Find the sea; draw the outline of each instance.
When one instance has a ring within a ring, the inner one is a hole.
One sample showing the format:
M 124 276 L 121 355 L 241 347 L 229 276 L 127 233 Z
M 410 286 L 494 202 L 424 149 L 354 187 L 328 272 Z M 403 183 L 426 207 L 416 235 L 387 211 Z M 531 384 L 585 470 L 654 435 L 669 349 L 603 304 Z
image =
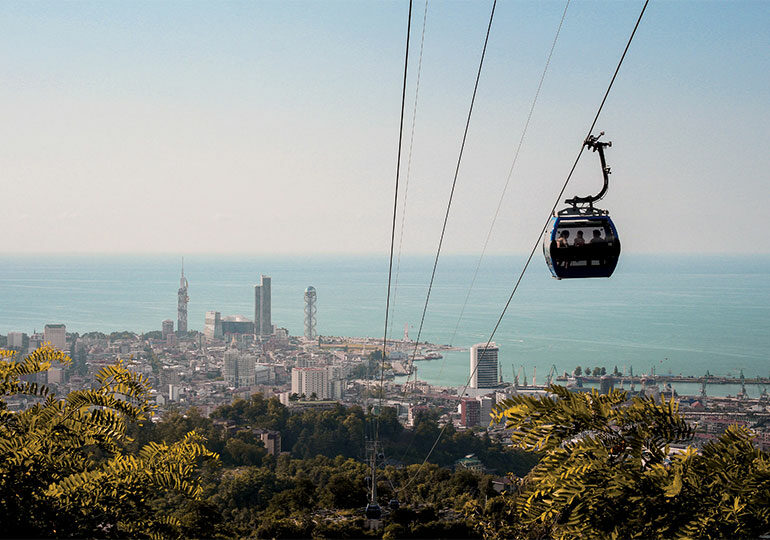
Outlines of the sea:
M 532 261 L 495 334 L 491 335 L 526 259 L 522 256 L 488 256 L 482 260 L 474 285 L 470 288 L 479 257 L 450 255 L 440 258 L 419 341 L 456 346 L 460 350 L 446 351 L 442 359 L 418 362 L 418 378 L 435 385 L 462 386 L 469 377 L 469 346 L 491 339 L 498 345 L 503 379 L 512 381 L 514 371 L 542 385 L 552 368 L 556 373 L 599 366 L 622 372 L 695 375 L 770 376 L 770 255 L 623 255 L 611 279 L 554 280 L 540 256 Z M 174 255 L 4 255 L 0 257 L 0 333 L 41 331 L 47 323 L 65 323 L 69 332 L 158 331 L 164 318 L 175 320 L 182 257 Z M 254 287 L 261 273 L 272 277 L 272 322 L 295 336 L 303 334 L 305 288 L 311 285 L 317 289 L 317 332 L 323 336 L 384 336 L 389 259 L 375 256 L 293 256 L 191 255 L 184 258 L 184 272 L 189 282 L 189 329 L 203 330 L 206 310 L 253 318 Z M 404 256 L 394 261 L 388 337 L 417 339 L 433 263 L 432 256 Z M 737 385 L 709 385 L 709 395 L 735 395 L 741 388 Z M 701 389 L 697 383 L 676 386 L 679 393 L 698 394 Z M 756 397 L 764 388 L 747 384 L 748 395 Z

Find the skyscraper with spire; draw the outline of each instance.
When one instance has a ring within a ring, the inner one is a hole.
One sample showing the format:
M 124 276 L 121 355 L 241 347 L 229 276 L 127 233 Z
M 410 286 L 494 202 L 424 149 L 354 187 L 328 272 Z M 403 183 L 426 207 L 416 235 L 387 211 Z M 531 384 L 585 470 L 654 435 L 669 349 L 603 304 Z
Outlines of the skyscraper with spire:
M 180 282 L 180 287 L 178 290 L 178 319 L 177 330 L 179 334 L 187 333 L 187 307 L 189 299 L 188 292 L 188 282 L 184 275 L 184 261 L 182 257 L 182 268 Z

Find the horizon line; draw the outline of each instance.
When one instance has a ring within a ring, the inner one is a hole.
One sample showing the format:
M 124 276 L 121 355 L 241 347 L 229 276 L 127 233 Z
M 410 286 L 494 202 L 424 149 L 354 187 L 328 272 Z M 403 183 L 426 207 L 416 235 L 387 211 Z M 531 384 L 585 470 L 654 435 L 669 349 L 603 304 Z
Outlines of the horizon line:
M 274 257 L 278 258 L 309 257 L 379 257 L 388 258 L 386 252 L 261 252 L 243 252 L 239 251 L 229 252 L 185 252 L 181 251 L 176 253 L 149 251 L 127 251 L 123 252 L 111 251 L 19 251 L 0 254 L 0 258 L 5 257 L 126 257 L 135 256 L 153 258 L 204 257 Z M 755 256 L 759 257 L 770 256 L 770 251 L 764 252 L 728 252 L 668 251 L 624 251 L 622 256 L 733 256 L 748 257 Z M 487 253 L 483 257 L 525 257 L 530 255 L 526 252 L 502 252 L 498 253 Z M 448 252 L 442 253 L 442 257 L 479 257 L 477 252 Z M 435 253 L 427 252 L 410 252 L 401 254 L 402 257 L 435 257 Z

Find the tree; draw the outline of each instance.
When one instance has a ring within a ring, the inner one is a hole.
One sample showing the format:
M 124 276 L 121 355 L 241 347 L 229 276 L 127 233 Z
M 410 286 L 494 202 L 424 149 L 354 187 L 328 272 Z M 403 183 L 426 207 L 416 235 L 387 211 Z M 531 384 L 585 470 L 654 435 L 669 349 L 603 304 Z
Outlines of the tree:
M 192 432 L 174 444 L 148 443 L 136 454 L 126 452 L 128 424 L 146 420 L 151 409 L 148 382 L 142 375 L 129 372 L 121 363 L 103 368 L 96 374 L 97 388 L 72 392 L 61 400 L 49 392 L 46 387 L 22 380 L 49 369 L 54 362 L 70 364 L 71 360 L 61 352 L 50 347 L 41 347 L 20 361 L 15 360 L 16 352 L 0 351 L 0 514 L 3 518 L 3 534 L 11 536 L 69 537 L 143 536 L 173 533 L 180 530 L 179 522 L 173 515 L 155 512 L 151 502 L 160 495 L 173 492 L 193 501 L 201 496 L 195 467 L 201 458 L 216 459 L 216 455 L 205 449 L 202 437 Z M 10 411 L 4 399 L 9 396 L 25 396 L 35 403 L 20 412 Z
M 601 368 L 599 368 L 598 366 L 593 368 L 592 375 L 596 377 L 601 375 Z
M 582 374 L 582 370 L 581 366 L 577 366 L 573 372 L 574 376 L 581 376 Z
M 596 393 L 572 393 L 558 385 L 549 389 L 555 397 L 534 398 L 518 395 L 497 405 L 495 415 L 513 429 L 512 440 L 516 447 L 542 452 L 543 457 L 524 479 L 516 494 L 504 497 L 504 508 L 482 513 L 477 522 L 487 537 L 495 537 L 494 531 L 517 528 L 555 538 L 690 538 L 757 537 L 770 531 L 770 456 L 752 446 L 752 434 L 744 428 L 732 426 L 718 439 L 705 445 L 700 454 L 690 446 L 680 453 L 671 453 L 671 444 L 690 441 L 694 431 L 678 411 L 678 403 L 673 400 L 657 403 L 651 398 L 634 397 L 629 402 L 626 392 L 616 391 L 603 395 Z M 505 521 L 495 529 L 495 518 Z
M 363 477 L 365 470 L 362 470 L 356 475 L 348 473 L 337 473 L 330 476 L 325 485 L 321 498 L 321 502 L 325 508 L 354 508 L 363 505 L 367 495 Z M 363 463 L 359 465 L 364 469 Z
M 605 367 L 601 367 L 600 371 L 600 375 L 602 376 L 606 375 L 606 369 Z
M 613 372 L 613 373 L 615 376 L 619 376 L 620 374 L 619 370 L 617 365 L 615 365 Z
M 137 338 L 136 334 L 130 331 L 118 331 L 112 332 L 109 336 L 109 340 L 112 341 L 127 339 L 133 340 Z

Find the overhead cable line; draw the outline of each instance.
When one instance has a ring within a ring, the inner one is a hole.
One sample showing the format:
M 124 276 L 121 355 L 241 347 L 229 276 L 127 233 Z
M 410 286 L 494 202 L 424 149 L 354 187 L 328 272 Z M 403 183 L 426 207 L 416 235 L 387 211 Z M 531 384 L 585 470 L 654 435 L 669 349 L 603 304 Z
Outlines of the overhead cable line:
M 479 269 L 483 258 L 505 195 L 513 173 L 529 125 L 553 55 L 566 15 L 571 0 L 567 0 L 545 63 L 523 130 L 504 186 L 479 259 L 477 265 L 458 318 L 457 324 L 449 343 L 452 345 L 457 332 L 476 280 Z M 446 356 L 443 357 L 439 373 L 440 378 L 446 363 Z M 404 453 L 401 460 L 402 462 L 413 442 L 414 436 Z
M 397 158 L 394 197 L 389 264 L 388 283 L 386 302 L 383 344 L 380 372 L 379 409 L 377 416 L 375 435 L 375 442 L 379 439 L 380 414 L 381 414 L 384 389 L 384 368 L 387 346 L 388 319 L 390 307 L 390 298 L 395 237 L 399 182 L 404 124 L 404 115 L 406 96 L 410 33 L 411 32 L 412 0 L 410 0 L 409 5 L 405 52 L 402 91 Z
M 395 303 L 397 298 L 400 272 L 400 266 L 402 249 L 405 226 L 405 221 L 407 206 L 407 201 L 411 169 L 416 120 L 421 74 L 426 26 L 428 6 L 428 0 L 425 0 L 419 57 L 415 87 L 415 93 L 411 126 L 411 130 L 407 163 L 401 218 L 398 253 L 395 278 L 393 292 L 393 303 L 391 310 L 395 313 Z M 393 317 L 390 324 L 391 326 L 389 331 L 392 333 Z
M 497 0 L 494 0 L 491 11 L 483 47 L 467 117 L 450 193 L 443 222 L 441 233 L 435 258 L 425 302 L 421 318 L 417 337 L 411 361 L 408 363 L 406 389 L 411 372 L 411 366 L 413 365 L 422 331 L 438 263 L 444 238 L 449 215 L 459 173 L 460 166 L 463 155 L 472 114 L 487 47 L 496 6 Z
M 483 350 L 486 351 L 493 339 L 512 300 L 531 261 L 550 220 L 569 183 L 586 145 L 581 144 L 581 148 L 561 189 L 545 224 L 542 228 L 522 270 L 506 303 L 497 321 Z M 647 7 L 649 0 L 645 0 L 644 4 L 605 93 L 588 131 L 587 138 L 593 131 L 611 90 Z M 444 424 L 435 441 L 417 471 L 401 489 L 406 489 L 420 473 L 438 444 L 446 430 L 448 424 Z M 464 395 L 468 388 L 478 366 L 478 362 L 476 366 L 472 371 L 460 395 Z
M 559 23 L 542 73 L 523 129 L 503 188 L 485 240 L 471 281 L 454 330 L 449 342 L 450 346 L 453 344 L 467 305 L 478 275 L 479 270 L 499 214 L 502 204 L 510 182 L 529 126 L 549 67 L 567 12 L 571 0 L 567 0 Z M 442 362 L 440 374 L 443 371 L 444 363 Z

